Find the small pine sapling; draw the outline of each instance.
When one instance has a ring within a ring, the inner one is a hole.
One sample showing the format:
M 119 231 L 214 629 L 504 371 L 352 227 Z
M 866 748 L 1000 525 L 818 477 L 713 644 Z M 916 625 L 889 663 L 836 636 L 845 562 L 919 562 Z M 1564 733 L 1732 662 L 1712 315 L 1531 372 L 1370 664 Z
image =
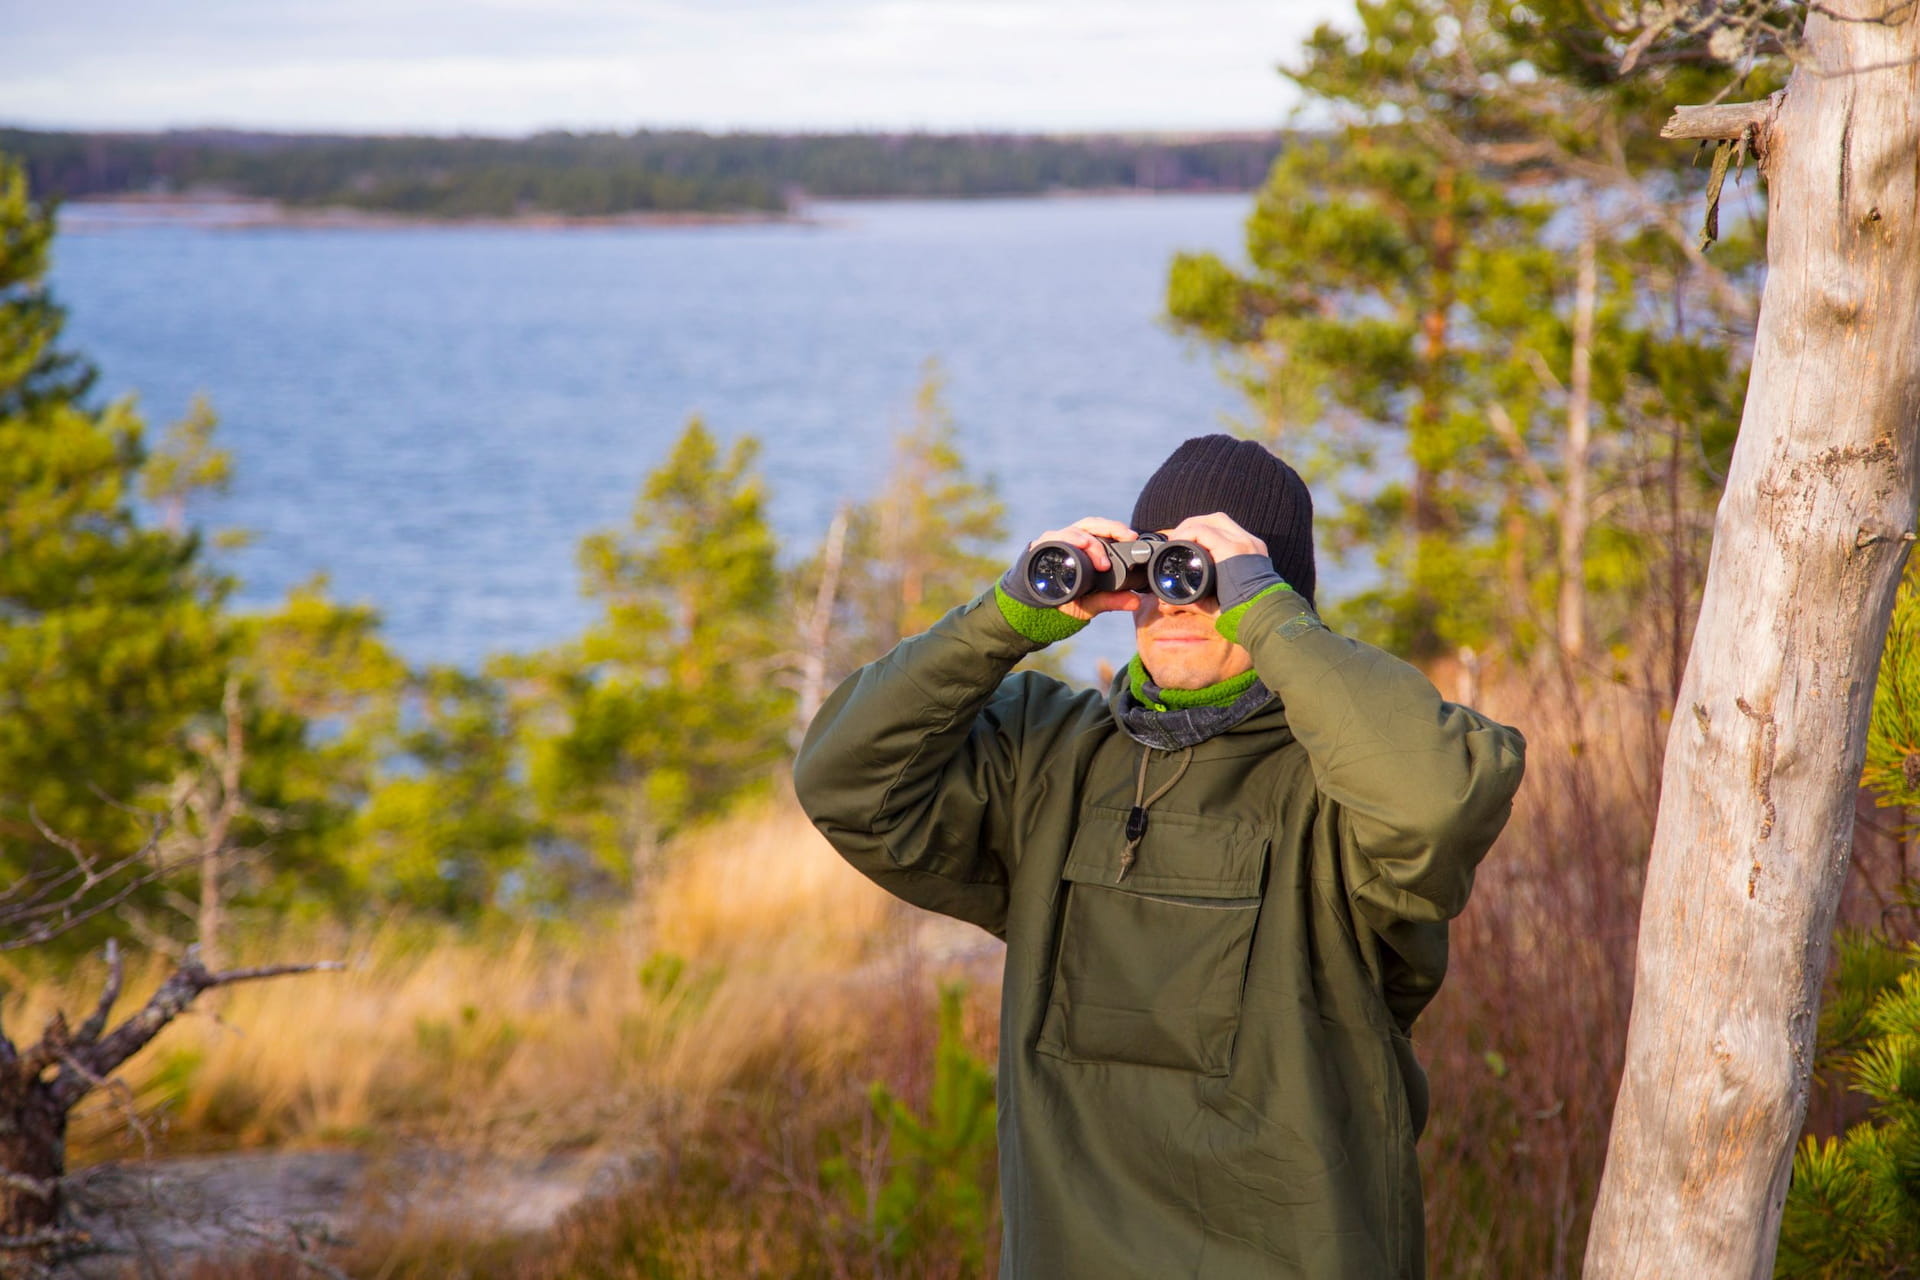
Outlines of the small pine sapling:
M 870 1191 L 844 1159 L 828 1160 L 822 1170 L 824 1181 L 838 1190 L 855 1220 L 865 1223 L 879 1249 L 896 1264 L 938 1251 L 959 1264 L 960 1275 L 982 1276 L 996 1185 L 996 1112 L 994 1072 L 968 1049 L 962 1032 L 965 986 L 950 983 L 941 990 L 934 1075 L 924 1118 L 883 1084 L 875 1083 L 869 1092 L 873 1112 L 884 1128 L 888 1171 L 885 1181 Z

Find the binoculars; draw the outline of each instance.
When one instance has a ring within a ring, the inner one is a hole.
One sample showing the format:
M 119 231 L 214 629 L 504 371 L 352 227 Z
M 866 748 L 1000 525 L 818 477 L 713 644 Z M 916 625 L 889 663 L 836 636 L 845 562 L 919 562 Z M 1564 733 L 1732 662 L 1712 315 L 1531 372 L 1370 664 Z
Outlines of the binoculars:
M 1190 604 L 1214 593 L 1214 563 L 1208 551 L 1191 541 L 1169 541 L 1161 534 L 1146 534 L 1133 541 L 1102 540 L 1110 565 L 1105 571 L 1096 570 L 1085 550 L 1064 541 L 1038 543 L 1027 552 L 1020 563 L 1020 574 L 1034 596 L 1053 608 L 1094 592 L 1151 590 L 1159 599 L 1174 604 Z

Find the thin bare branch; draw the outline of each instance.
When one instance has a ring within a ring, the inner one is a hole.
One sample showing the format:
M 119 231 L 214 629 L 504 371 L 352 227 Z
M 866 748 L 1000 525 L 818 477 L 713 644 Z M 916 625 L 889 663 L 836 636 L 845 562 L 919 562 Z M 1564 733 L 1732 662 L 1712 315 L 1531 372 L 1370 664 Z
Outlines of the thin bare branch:
M 1539 461 L 1528 451 L 1513 419 L 1504 405 L 1496 401 L 1487 405 L 1486 414 L 1489 422 L 1515 462 L 1520 465 L 1530 481 L 1539 492 L 1550 498 L 1554 496 L 1554 486 Z
M 93 874 L 93 856 L 75 841 L 58 833 L 45 822 L 34 807 L 29 806 L 29 818 L 35 828 L 48 842 L 65 851 L 73 858 L 76 865 L 84 874 Z
M 282 976 L 315 972 L 337 972 L 346 969 L 344 962 L 330 960 L 317 962 L 273 965 L 223 971 L 212 975 L 210 986 L 224 986 L 239 982 L 259 980 Z
M 115 858 L 103 858 L 53 830 L 35 813 L 29 812 L 36 830 L 49 843 L 67 853 L 71 864 L 59 872 L 22 878 L 29 888 L 10 900 L 0 897 L 0 953 L 39 945 L 121 905 L 141 889 L 191 863 L 193 859 L 169 860 L 155 856 L 166 821 L 158 815 L 144 814 L 151 826 L 146 840 L 138 850 Z
M 140 1139 L 145 1158 L 152 1159 L 156 1150 L 155 1133 L 140 1113 L 131 1087 L 123 1080 L 94 1072 L 88 1065 L 69 1052 L 61 1055 L 62 1070 L 52 1086 L 57 1102 L 60 1084 L 72 1071 L 85 1085 L 76 1098 L 96 1089 L 113 1099 L 127 1127 Z
M 196 953 L 190 951 L 187 960 L 161 984 L 146 1004 L 98 1042 L 73 1051 L 51 1086 L 55 1103 L 69 1108 L 105 1077 L 144 1046 L 206 990 L 236 983 L 309 972 L 341 970 L 345 965 L 335 961 L 274 965 L 211 973 L 202 966 Z M 60 1048 L 64 1054 L 68 1047 L 63 1038 Z
M 95 1010 L 81 1026 L 74 1037 L 76 1045 L 85 1046 L 95 1043 L 104 1030 L 112 1007 L 121 992 L 124 975 L 124 967 L 117 940 L 109 939 L 106 945 L 108 977 Z
M 1620 64 L 1620 71 L 1623 75 L 1631 73 L 1650 47 L 1676 25 L 1672 18 L 1664 14 L 1643 28 L 1634 38 L 1623 55 Z
M 1532 347 L 1526 347 L 1521 350 L 1522 357 L 1543 384 L 1557 395 L 1565 395 L 1567 391 L 1565 384 L 1559 379 L 1538 350 Z

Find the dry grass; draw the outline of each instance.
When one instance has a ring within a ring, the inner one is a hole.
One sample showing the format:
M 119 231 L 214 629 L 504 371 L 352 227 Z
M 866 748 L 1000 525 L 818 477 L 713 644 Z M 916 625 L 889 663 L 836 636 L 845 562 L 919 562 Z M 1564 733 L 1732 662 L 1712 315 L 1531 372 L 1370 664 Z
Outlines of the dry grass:
M 667 849 L 638 910 L 480 940 L 404 920 L 371 923 L 352 935 L 309 933 L 252 939 L 242 960 L 348 956 L 351 970 L 232 990 L 219 1012 L 173 1028 L 125 1074 L 141 1105 L 168 1118 L 171 1148 L 418 1140 L 517 1155 L 592 1144 L 653 1152 L 662 1178 L 642 1193 L 596 1206 L 529 1249 L 437 1238 L 363 1242 L 354 1275 L 945 1275 L 938 1267 L 859 1261 L 871 1244 L 821 1179 L 822 1160 L 839 1155 L 878 1172 L 887 1158 L 864 1093 L 876 1079 L 909 1100 L 924 1096 L 932 1053 L 932 981 L 913 936 L 923 918 L 896 906 L 837 859 L 788 802 L 749 812 Z M 1529 736 L 1529 778 L 1454 935 L 1452 974 L 1416 1035 L 1433 1083 L 1432 1121 L 1422 1142 L 1433 1275 L 1571 1277 L 1578 1271 L 1623 1055 L 1641 880 L 1655 812 L 1664 700 L 1609 681 L 1575 683 L 1551 675 L 1495 682 L 1478 703 Z M 81 971 L 20 985 L 3 1006 L 10 1026 L 90 1004 L 100 974 Z M 1847 915 L 1874 916 L 1908 849 L 1867 842 Z M 76 1131 L 82 1156 L 124 1152 L 126 1127 L 112 1100 L 99 1101 Z M 976 989 L 967 1036 L 979 1056 L 993 1058 L 995 991 Z
M 1433 1085 L 1432 1120 L 1420 1146 L 1427 1191 L 1430 1257 L 1435 1275 L 1569 1277 L 1578 1273 L 1624 1052 L 1641 884 L 1657 803 L 1657 774 L 1665 727 L 1655 700 L 1614 682 L 1573 688 L 1555 674 L 1496 686 L 1481 700 L 1482 710 L 1521 728 L 1528 738 L 1528 773 L 1508 827 L 1482 867 L 1469 908 L 1454 926 L 1449 980 L 1415 1033 Z
M 226 990 L 216 1008 L 183 1017 L 121 1076 L 144 1111 L 162 1121 L 168 1149 L 304 1145 L 412 1139 L 511 1150 L 603 1142 L 640 1144 L 663 1111 L 696 1112 L 775 1055 L 822 1073 L 859 1055 L 866 1036 L 847 988 L 888 982 L 904 937 L 902 919 L 886 898 L 838 859 L 792 807 L 772 805 L 729 821 L 668 852 L 641 908 L 579 927 L 528 928 L 505 937 L 477 939 L 405 919 L 376 922 L 352 933 L 286 930 L 242 940 L 238 962 L 344 956 L 347 972 L 301 976 Z M 35 1026 L 55 1008 L 89 1008 L 101 977 L 96 965 L 52 977 L 16 974 L 2 1010 L 7 1026 Z M 118 1100 L 100 1097 L 76 1119 L 76 1156 L 123 1154 L 132 1142 Z M 123 1012 L 161 979 L 156 962 L 131 978 Z

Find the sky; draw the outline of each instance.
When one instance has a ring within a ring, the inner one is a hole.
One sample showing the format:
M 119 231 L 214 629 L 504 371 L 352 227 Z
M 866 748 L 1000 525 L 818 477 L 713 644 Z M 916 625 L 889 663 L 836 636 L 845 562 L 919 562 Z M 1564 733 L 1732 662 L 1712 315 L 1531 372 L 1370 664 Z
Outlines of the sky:
M 998 130 L 1043 131 L 1258 129 L 1281 124 L 1293 100 L 1276 68 L 1317 24 L 1351 12 L 1350 0 L 173 0 L 0 0 L 0 123 L 26 127 L 121 129 L 227 126 L 283 130 L 521 134 L 547 128 L 693 127 L 714 130 Z

